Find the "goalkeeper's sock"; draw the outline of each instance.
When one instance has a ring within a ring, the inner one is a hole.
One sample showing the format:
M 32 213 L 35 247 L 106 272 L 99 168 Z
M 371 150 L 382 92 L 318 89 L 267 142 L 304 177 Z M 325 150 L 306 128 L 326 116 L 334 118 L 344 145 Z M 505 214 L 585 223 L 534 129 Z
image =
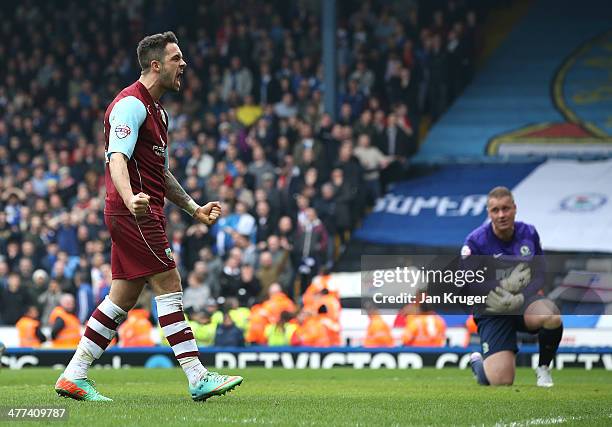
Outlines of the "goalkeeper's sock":
M 157 307 L 159 323 L 165 336 L 172 348 L 176 358 L 183 369 L 187 377 L 190 384 L 194 385 L 206 374 L 207 370 L 201 363 L 199 359 L 199 351 L 191 328 L 186 322 L 182 307 L 182 292 L 176 292 L 158 296 L 155 298 Z
M 539 362 L 538 366 L 549 366 L 558 349 L 563 333 L 563 324 L 554 329 L 541 328 L 538 334 L 539 340 Z
M 95 359 L 98 359 L 115 336 L 117 327 L 125 318 L 127 314 L 124 310 L 112 302 L 107 295 L 93 313 L 89 320 L 84 334 L 79 343 L 76 351 L 64 372 L 64 377 L 70 380 L 81 379 L 87 378 L 87 373 L 89 368 Z
M 470 357 L 470 364 L 473 372 L 476 377 L 478 384 L 487 386 L 490 385 L 485 372 L 484 367 L 482 355 L 479 353 L 472 353 Z

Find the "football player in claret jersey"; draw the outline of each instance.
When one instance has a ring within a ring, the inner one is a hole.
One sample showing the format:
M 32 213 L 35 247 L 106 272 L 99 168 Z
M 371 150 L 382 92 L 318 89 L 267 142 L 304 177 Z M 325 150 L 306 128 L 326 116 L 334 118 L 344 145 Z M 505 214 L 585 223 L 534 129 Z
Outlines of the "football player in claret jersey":
M 506 187 L 496 187 L 488 194 L 487 209 L 490 222 L 479 227 L 469 234 L 461 251 L 463 261 L 467 264 L 482 263 L 484 259 L 499 266 L 505 264 L 507 273 L 502 279 L 493 281 L 490 285 L 485 306 L 476 308 L 474 315 L 481 341 L 482 353 L 472 353 L 471 366 L 479 385 L 511 385 L 514 381 L 518 331 L 537 334 L 539 343 L 539 363 L 536 369 L 537 385 L 543 387 L 553 386 L 549 365 L 556 353 L 563 333 L 563 327 L 560 314 L 554 303 L 538 294 L 544 279 L 543 254 L 538 233 L 532 225 L 515 221 L 516 207 L 512 193 Z
M 106 144 L 106 197 L 104 215 L 112 240 L 111 255 L 112 281 L 110 293 L 100 304 L 89 319 L 85 332 L 74 355 L 55 385 L 58 394 L 80 400 L 99 401 L 112 400 L 99 394 L 88 375 L 88 370 L 94 360 L 99 358 L 115 335 L 118 326 L 134 306 L 144 286 L 148 283 L 156 295 L 156 304 L 160 325 L 180 365 L 187 376 L 189 392 L 194 400 L 198 401 L 230 391 L 243 381 L 242 377 L 221 375 L 207 370 L 200 361 L 198 349 L 191 329 L 184 319 L 181 282 L 165 232 L 164 197 L 184 210 L 197 221 L 210 226 L 216 222 L 222 212 L 220 202 L 210 202 L 201 207 L 188 195 L 168 169 L 168 116 L 159 100 L 166 91 L 179 91 L 182 77 L 186 65 L 176 37 L 171 31 L 146 37 L 138 43 L 137 54 L 142 71 L 139 79 L 119 93 L 107 109 L 104 121 Z

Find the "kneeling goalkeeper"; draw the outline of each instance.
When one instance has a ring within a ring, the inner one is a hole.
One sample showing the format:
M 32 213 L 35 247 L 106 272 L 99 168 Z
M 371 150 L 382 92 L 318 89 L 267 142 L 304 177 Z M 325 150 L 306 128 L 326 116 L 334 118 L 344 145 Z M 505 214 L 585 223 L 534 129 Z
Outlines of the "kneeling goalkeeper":
M 480 385 L 512 385 L 515 377 L 515 358 L 518 351 L 517 332 L 525 332 L 538 335 L 539 347 L 539 363 L 536 369 L 537 385 L 541 387 L 553 387 L 553 382 L 549 366 L 557 351 L 562 337 L 563 327 L 559 311 L 553 302 L 537 294 L 543 283 L 543 255 L 538 234 L 532 225 L 515 221 L 516 207 L 511 191 L 504 187 L 496 187 L 488 193 L 487 210 L 490 222 L 479 227 L 469 234 L 461 251 L 463 262 L 471 268 L 477 268 L 484 263 L 493 263 L 498 267 L 495 271 L 505 273 L 487 289 L 487 304 L 477 308 L 474 315 L 481 341 L 482 353 L 473 353 L 470 360 L 472 369 Z

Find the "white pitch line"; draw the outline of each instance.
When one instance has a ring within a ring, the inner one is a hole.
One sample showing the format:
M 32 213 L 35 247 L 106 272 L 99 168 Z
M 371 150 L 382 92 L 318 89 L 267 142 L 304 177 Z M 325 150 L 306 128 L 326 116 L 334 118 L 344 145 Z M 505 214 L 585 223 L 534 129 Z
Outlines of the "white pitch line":
M 550 418 L 535 418 L 522 421 L 517 421 L 506 423 L 501 422 L 497 422 L 493 427 L 523 427 L 545 425 L 549 425 L 562 424 L 573 421 L 580 421 L 596 419 L 607 418 L 612 418 L 612 414 L 608 414 L 606 415 L 602 414 L 601 416 L 570 416 L 568 417 L 562 416 Z

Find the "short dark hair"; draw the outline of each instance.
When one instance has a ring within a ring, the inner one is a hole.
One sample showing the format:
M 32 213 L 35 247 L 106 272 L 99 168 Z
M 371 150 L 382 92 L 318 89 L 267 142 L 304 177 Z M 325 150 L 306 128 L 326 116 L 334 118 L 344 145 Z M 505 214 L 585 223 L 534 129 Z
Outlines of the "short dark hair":
M 505 197 L 510 197 L 510 198 L 514 203 L 514 199 L 512 193 L 507 187 L 502 186 L 498 186 L 494 188 L 488 193 L 487 201 L 488 200 L 493 198 L 497 199 Z
M 175 34 L 171 31 L 150 35 L 145 37 L 138 43 L 137 52 L 138 61 L 141 67 L 142 72 L 146 72 L 149 70 L 151 61 L 156 60 L 161 61 L 163 58 L 165 48 L 167 44 L 174 43 L 178 44 L 178 40 Z

